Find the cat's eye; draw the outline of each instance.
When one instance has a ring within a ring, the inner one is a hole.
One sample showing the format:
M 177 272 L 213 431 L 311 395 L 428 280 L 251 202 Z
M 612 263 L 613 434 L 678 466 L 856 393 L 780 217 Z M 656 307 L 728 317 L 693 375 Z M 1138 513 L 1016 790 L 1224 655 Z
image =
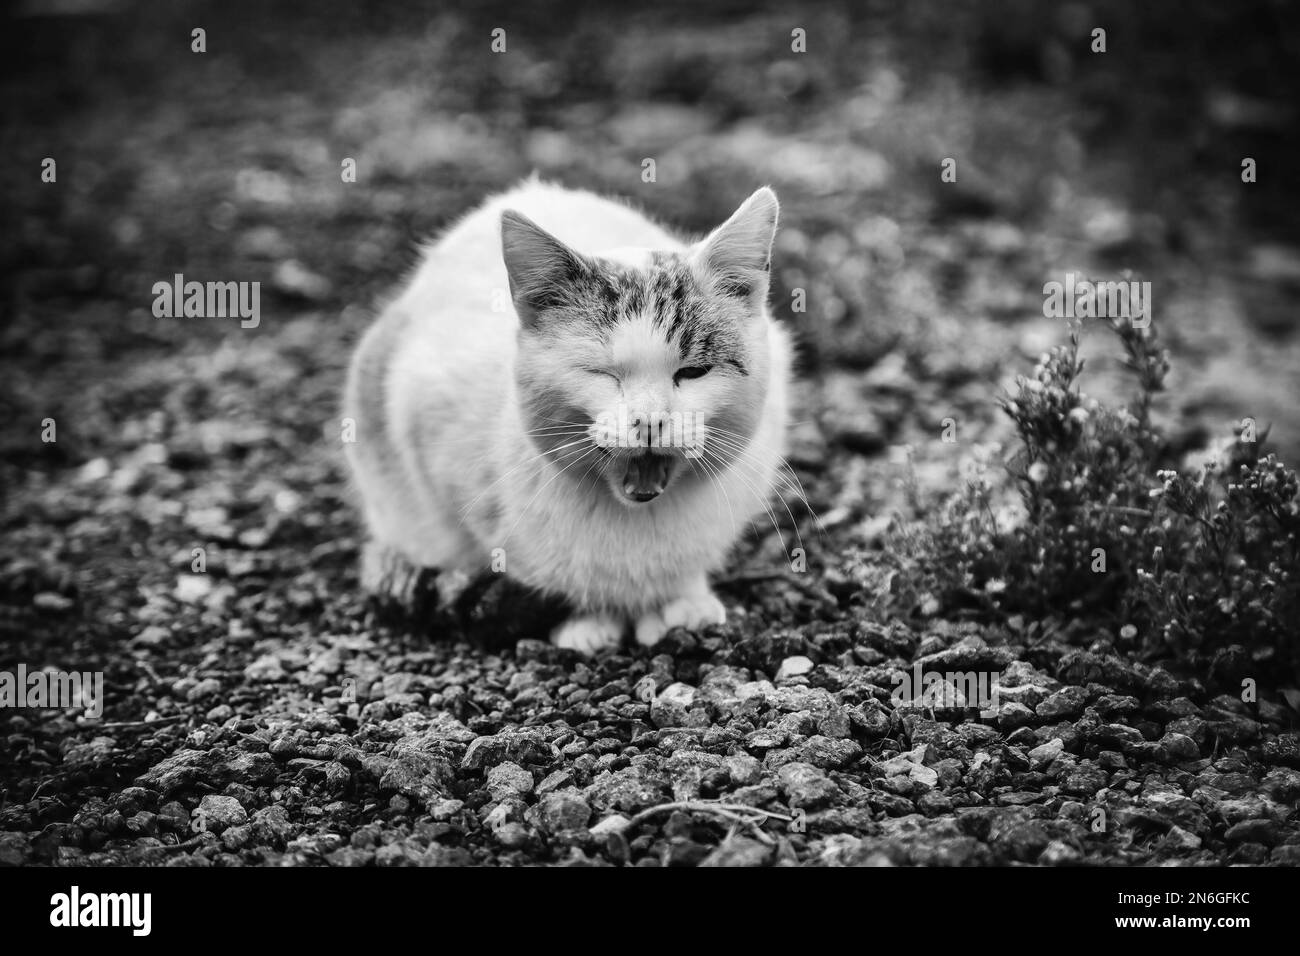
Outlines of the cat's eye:
M 674 383 L 679 384 L 682 380 L 693 379 L 697 379 L 707 375 L 711 368 L 708 366 L 681 367 L 674 375 Z

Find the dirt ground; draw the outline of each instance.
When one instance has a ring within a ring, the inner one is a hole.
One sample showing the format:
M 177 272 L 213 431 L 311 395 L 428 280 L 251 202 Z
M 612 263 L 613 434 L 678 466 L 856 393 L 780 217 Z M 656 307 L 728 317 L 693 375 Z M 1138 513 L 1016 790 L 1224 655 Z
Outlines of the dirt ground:
M 884 615 L 864 597 L 860 574 L 893 514 L 906 510 L 904 445 L 923 501 L 949 492 L 978 447 L 1011 441 L 995 397 L 1065 331 L 1043 313 L 1043 283 L 1074 273 L 1151 280 L 1154 322 L 1175 363 L 1159 419 L 1190 462 L 1253 416 L 1287 462 L 1300 461 L 1300 230 L 1293 219 L 1296 129 L 1288 96 L 1296 23 L 1247 26 L 1253 16 L 1286 17 L 1271 5 L 1173 20 L 1104 3 L 1047 13 L 1015 3 L 951 14 L 936 4 L 720 6 L 607 20 L 589 6 L 483 4 L 473 14 L 401 3 L 382 16 L 353 5 L 89 4 L 73 15 L 15 18 L 4 30 L 3 325 L 0 329 L 0 666 L 104 672 L 103 716 L 31 708 L 0 711 L 0 863 L 790 865 L 1040 863 L 1300 863 L 1300 747 L 1295 710 L 1270 690 L 1248 705 L 1169 660 L 1134 660 L 1106 630 L 1061 617 L 991 620 L 932 611 Z M 549 609 L 497 582 L 459 609 L 413 623 L 377 613 L 357 590 L 360 527 L 340 457 L 338 400 L 349 349 L 426 240 L 484 196 L 530 173 L 627 197 L 687 232 L 710 229 L 761 183 L 782 197 L 772 305 L 800 340 L 799 408 L 789 458 L 801 485 L 741 547 L 719 584 L 730 622 L 697 635 L 677 630 L 661 646 L 583 660 L 544 643 Z M 996 716 L 894 707 L 892 675 L 915 667 L 1002 671 L 1004 709 Z M 155 318 L 152 286 L 179 273 L 196 280 L 261 281 L 262 320 Z M 1125 387 L 1112 351 L 1090 341 L 1090 389 L 1109 397 Z M 1092 54 L 1087 37 L 1107 25 L 1109 51 Z M 1258 161 L 1258 182 L 1242 183 L 1242 157 Z M 789 571 L 793 548 L 805 549 L 808 573 Z M 950 417 L 959 441 L 939 439 Z

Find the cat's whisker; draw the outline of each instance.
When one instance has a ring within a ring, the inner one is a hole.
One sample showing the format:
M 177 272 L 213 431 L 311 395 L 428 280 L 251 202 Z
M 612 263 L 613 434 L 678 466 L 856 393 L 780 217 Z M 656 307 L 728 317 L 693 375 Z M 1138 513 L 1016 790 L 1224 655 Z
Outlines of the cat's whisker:
M 767 497 L 758 490 L 741 471 L 730 468 L 719 458 L 714 454 L 714 466 L 721 469 L 725 468 L 738 479 L 761 506 L 766 513 L 781 542 L 783 551 L 788 554 L 790 553 L 780 526 L 775 514 L 767 502 Z M 702 459 L 707 459 L 712 453 L 705 448 L 702 452 Z M 797 526 L 794 533 L 798 536 Z M 802 548 L 801 538 L 799 543 Z
M 686 459 L 692 463 L 692 469 L 697 461 L 704 470 L 714 489 L 715 501 L 720 493 L 726 504 L 733 527 L 736 522 L 734 510 L 730 499 L 718 473 L 709 463 L 701 459 Z M 754 519 L 750 518 L 749 524 L 754 525 Z
M 794 493 L 804 508 L 812 518 L 819 535 L 824 540 L 827 531 L 821 518 L 808 500 L 806 492 L 793 467 L 783 455 L 777 455 L 778 463 L 778 476 L 786 482 L 785 487 Z M 736 433 L 724 428 L 713 428 L 711 434 L 720 436 L 719 443 L 730 441 L 729 447 L 738 454 L 753 454 L 748 447 L 744 448 L 737 447 L 737 440 L 740 436 Z M 751 438 L 748 445 L 755 445 L 764 450 L 771 450 L 763 443 Z
M 742 446 L 738 441 L 731 439 L 723 434 L 715 433 L 711 436 L 720 445 L 736 454 L 737 458 L 761 466 L 754 458 L 755 450 L 751 447 Z M 796 483 L 788 481 L 782 486 L 796 495 L 796 496 L 816 521 L 817 516 L 802 493 L 802 485 L 796 487 Z M 783 458 L 777 464 L 777 478 L 784 478 L 781 467 L 790 468 Z M 791 470 L 791 475 L 797 483 L 797 478 Z M 791 514 L 791 521 L 795 520 Z

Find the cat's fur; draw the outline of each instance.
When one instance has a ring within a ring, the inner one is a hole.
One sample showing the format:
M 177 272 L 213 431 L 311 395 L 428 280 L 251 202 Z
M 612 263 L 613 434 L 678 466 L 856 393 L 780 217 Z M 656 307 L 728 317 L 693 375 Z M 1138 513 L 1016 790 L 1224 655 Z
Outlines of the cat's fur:
M 639 642 L 652 645 L 672 626 L 692 628 L 725 621 L 725 611 L 705 577 L 722 566 L 736 538 L 772 495 L 782 461 L 790 361 L 790 341 L 766 308 L 769 263 L 779 204 L 770 188 L 759 189 L 726 223 L 700 242 L 688 245 L 627 206 L 591 194 L 531 180 L 478 206 L 428 249 L 411 282 L 365 335 L 352 359 L 344 413 L 355 421 L 355 442 L 345 444 L 371 537 L 363 562 L 363 583 L 381 588 L 384 569 L 398 563 L 479 574 L 493 564 L 526 585 L 566 597 L 577 613 L 551 635 L 556 644 L 588 652 L 617 643 L 630 623 Z M 597 448 L 590 437 L 592 422 L 621 402 L 644 423 L 667 412 L 703 413 L 704 456 L 690 459 L 683 449 Z

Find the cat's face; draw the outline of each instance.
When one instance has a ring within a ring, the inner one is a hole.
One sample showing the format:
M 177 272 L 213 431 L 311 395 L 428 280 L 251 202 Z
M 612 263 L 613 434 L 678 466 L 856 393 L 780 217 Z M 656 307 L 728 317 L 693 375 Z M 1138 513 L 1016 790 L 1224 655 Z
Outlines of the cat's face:
M 574 480 L 633 508 L 672 496 L 674 488 L 703 480 L 747 455 L 765 401 L 769 366 L 766 302 L 769 259 L 778 205 L 770 188 L 757 191 L 724 225 L 689 251 L 678 253 L 624 250 L 605 256 L 581 256 L 517 213 L 503 215 L 503 248 L 521 328 L 515 375 L 524 420 L 537 450 L 563 469 L 564 480 Z

